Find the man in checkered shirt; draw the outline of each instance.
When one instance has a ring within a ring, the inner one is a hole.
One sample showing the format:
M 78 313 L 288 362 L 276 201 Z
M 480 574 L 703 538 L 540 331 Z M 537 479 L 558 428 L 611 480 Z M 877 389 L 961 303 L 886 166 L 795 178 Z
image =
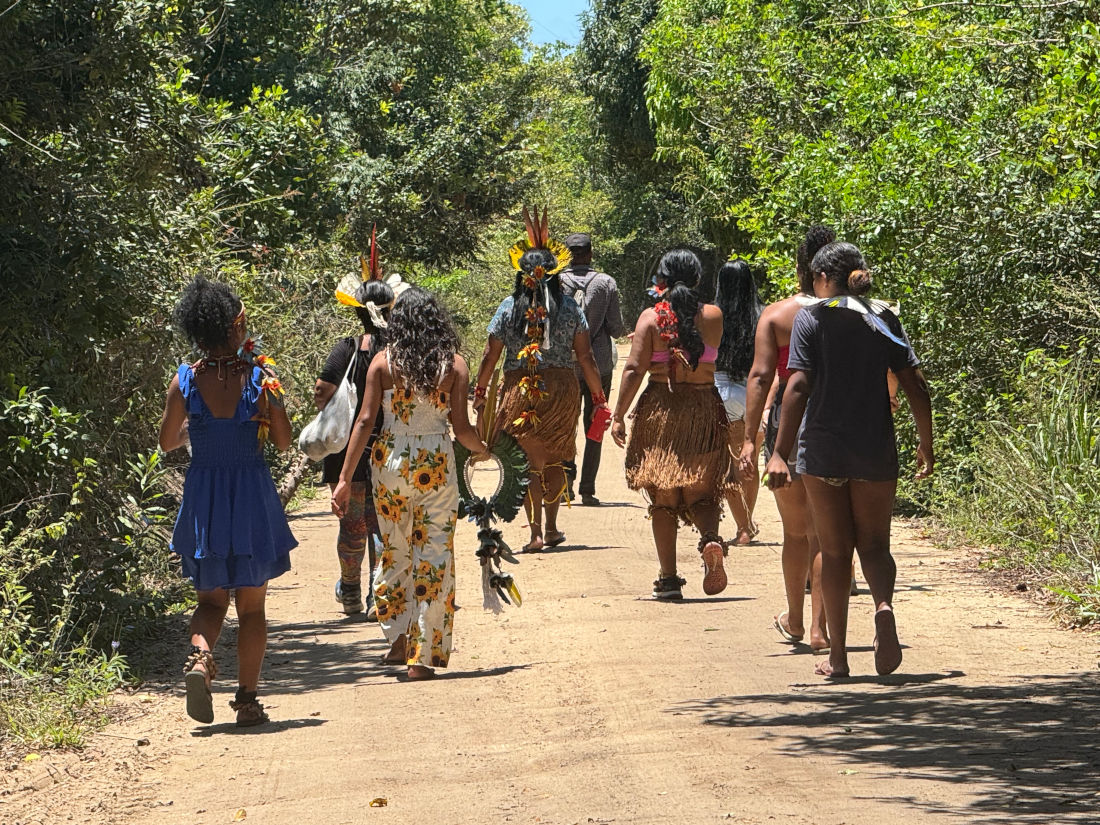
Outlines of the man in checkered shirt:
M 611 276 L 592 267 L 592 237 L 585 233 L 572 233 L 564 239 L 572 255 L 571 265 L 559 274 L 563 292 L 577 300 L 585 314 L 588 324 L 594 357 L 600 372 L 604 394 L 610 396 L 615 359 L 614 355 L 615 339 L 624 333 L 617 284 Z M 595 481 L 600 461 L 602 442 L 586 439 L 579 485 L 581 503 L 586 506 L 597 506 L 601 503 L 595 494 Z M 591 395 L 578 367 L 577 374 L 583 399 L 582 420 L 585 433 L 591 424 L 594 406 Z M 577 473 L 574 465 L 566 469 L 571 491 Z

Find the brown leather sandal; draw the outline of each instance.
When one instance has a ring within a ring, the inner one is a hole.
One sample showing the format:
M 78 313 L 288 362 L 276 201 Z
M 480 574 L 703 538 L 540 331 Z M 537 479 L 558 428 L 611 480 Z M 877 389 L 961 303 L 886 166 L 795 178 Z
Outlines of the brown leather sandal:
M 701 554 L 704 569 L 703 592 L 707 595 L 715 595 L 721 592 L 726 588 L 728 581 L 726 572 L 723 566 L 723 560 L 728 551 L 728 544 L 716 533 L 707 531 L 702 533 L 699 543 L 699 550 Z
M 186 710 L 189 717 L 201 723 L 207 724 L 214 721 L 214 713 L 210 685 L 217 674 L 217 667 L 211 651 L 192 646 L 191 651 L 184 668 L 186 695 Z
M 264 711 L 264 706 L 257 701 L 257 692 L 238 689 L 234 700 L 229 703 L 230 707 L 237 712 L 236 723 L 238 727 L 248 727 L 258 725 L 269 721 L 269 717 Z

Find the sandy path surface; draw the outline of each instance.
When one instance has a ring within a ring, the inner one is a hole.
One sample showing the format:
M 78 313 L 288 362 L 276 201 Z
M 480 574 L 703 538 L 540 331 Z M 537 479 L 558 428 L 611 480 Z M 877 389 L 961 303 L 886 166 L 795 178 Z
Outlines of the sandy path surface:
M 524 557 L 515 572 L 525 603 L 498 616 L 482 611 L 473 527 L 463 524 L 458 533 L 458 611 L 451 667 L 432 683 L 401 683 L 378 659 L 386 647 L 377 626 L 341 615 L 333 598 L 336 523 L 323 496 L 295 517 L 295 570 L 273 583 L 269 604 L 270 644 L 261 686 L 273 723 L 247 732 L 233 727 L 233 626 L 222 639 L 213 726 L 196 727 L 184 715 L 179 683 L 122 698 L 122 716 L 79 753 L 51 753 L 0 772 L 0 821 L 7 823 L 265 823 L 702 823 L 1094 823 L 1100 820 L 1100 689 L 1097 636 L 1058 630 L 1025 598 L 991 589 L 969 555 L 936 546 L 904 523 L 894 529 L 899 585 L 896 605 L 906 657 L 899 675 L 873 677 L 871 600 L 865 589 L 851 601 L 852 681 L 824 685 L 808 648 L 786 646 L 771 626 L 781 607 L 780 527 L 771 495 L 760 495 L 760 543 L 730 552 L 730 587 L 716 598 L 702 596 L 694 536 L 681 542 L 681 571 L 689 580 L 683 603 L 657 603 L 646 597 L 657 568 L 644 507 L 622 480 L 622 454 L 609 440 L 597 488 L 605 507 L 568 509 L 560 521 L 570 541 L 550 552 Z M 524 543 L 519 524 L 504 528 L 514 547 Z

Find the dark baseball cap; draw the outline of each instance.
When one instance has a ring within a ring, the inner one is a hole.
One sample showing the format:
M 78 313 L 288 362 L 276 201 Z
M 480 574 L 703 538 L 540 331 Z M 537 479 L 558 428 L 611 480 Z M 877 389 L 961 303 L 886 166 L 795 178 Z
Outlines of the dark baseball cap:
M 585 233 L 572 233 L 565 237 L 564 242 L 567 247 L 572 250 L 590 250 L 592 245 L 591 235 Z

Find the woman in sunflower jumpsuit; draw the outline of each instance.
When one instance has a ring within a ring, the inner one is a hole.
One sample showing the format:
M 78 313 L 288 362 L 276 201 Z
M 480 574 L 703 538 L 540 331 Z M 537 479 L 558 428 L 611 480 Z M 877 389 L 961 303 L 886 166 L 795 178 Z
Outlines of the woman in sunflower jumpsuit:
M 429 293 L 413 287 L 400 297 L 394 307 L 389 329 L 390 345 L 373 360 L 367 377 L 366 396 L 350 440 L 341 479 L 333 493 L 333 509 L 339 515 L 346 508 L 355 466 L 368 441 L 380 405 L 384 421 L 371 451 L 374 496 L 380 522 L 382 551 L 374 582 L 378 619 L 391 647 L 384 660 L 394 664 L 407 663 L 409 679 L 431 678 L 434 667 L 446 667 L 450 656 L 454 611 L 454 536 L 457 520 L 458 498 L 450 424 L 456 438 L 477 455 L 488 450 L 469 422 L 465 403 L 469 382 L 468 366 L 457 352 L 458 338 L 447 314 Z M 460 402 L 451 407 L 452 397 Z

